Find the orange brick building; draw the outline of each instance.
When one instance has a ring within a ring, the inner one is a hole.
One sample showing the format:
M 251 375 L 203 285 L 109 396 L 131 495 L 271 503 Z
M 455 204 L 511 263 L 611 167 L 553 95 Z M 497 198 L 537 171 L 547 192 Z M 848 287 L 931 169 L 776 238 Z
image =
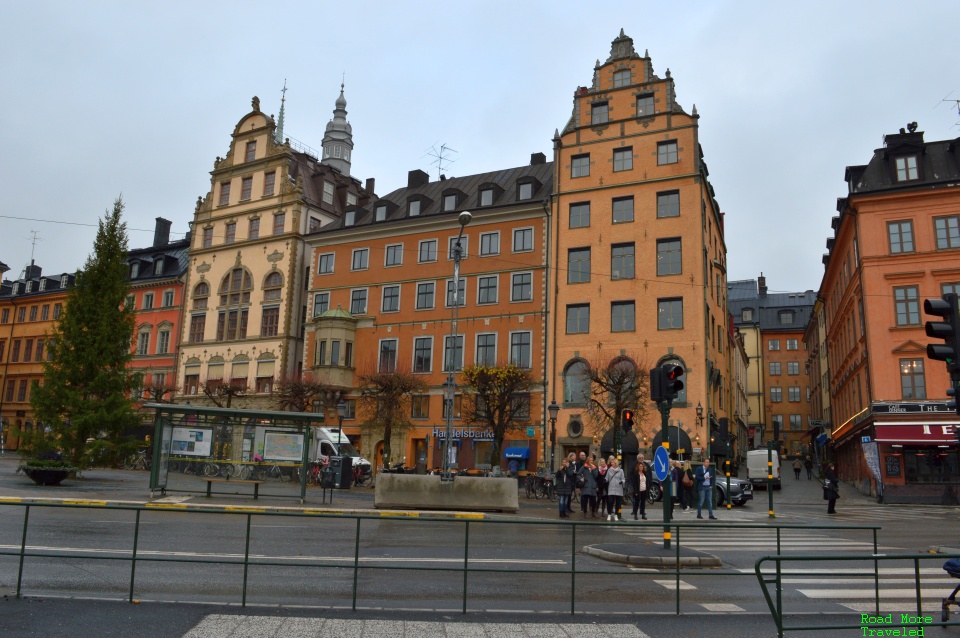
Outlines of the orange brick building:
M 65 306 L 68 288 L 74 283 L 74 275 L 66 273 L 43 277 L 41 267 L 32 264 L 26 268 L 23 278 L 12 281 L 4 281 L 0 287 L 0 389 L 0 416 L 2 420 L 4 450 L 16 450 L 19 446 L 19 438 L 15 431 L 35 427 L 30 399 L 33 384 L 41 382 L 43 375 L 43 362 L 48 356 L 45 342 L 55 320 L 59 318 Z
M 539 383 L 529 397 L 529 426 L 507 435 L 504 447 L 527 448 L 526 469 L 534 469 L 542 454 L 545 433 L 542 385 L 544 377 L 548 207 L 554 167 L 538 152 L 527 166 L 432 182 L 423 170 L 410 171 L 407 187 L 393 191 L 367 206 L 348 207 L 343 218 L 306 237 L 311 250 L 310 317 L 306 333 L 304 369 L 341 389 L 348 410 L 343 429 L 367 455 L 380 461 L 381 440 L 360 440 L 360 424 L 370 416 L 356 413 L 357 374 L 378 371 L 404 370 L 422 377 L 430 389 L 425 395 L 414 397 L 410 415 L 413 426 L 404 441 L 392 440 L 393 460 L 421 470 L 440 467 L 445 415 L 442 386 L 451 363 L 455 371 L 468 364 L 513 362 L 529 370 Z M 459 392 L 454 406 L 454 444 L 460 469 L 487 465 L 491 444 L 490 431 L 461 419 Z M 458 214 L 467 209 L 474 215 L 461 240 L 466 256 L 462 259 L 458 336 L 455 345 L 451 335 L 451 313 L 454 301 L 452 247 L 459 231 Z
M 952 502 L 960 485 L 960 458 L 955 431 L 960 419 L 946 404 L 949 379 L 943 363 L 926 360 L 924 322 L 922 300 L 960 290 L 960 150 L 956 140 L 926 142 L 912 124 L 910 130 L 885 136 L 883 148 L 877 149 L 867 165 L 846 167 L 847 195 L 838 201 L 839 216 L 833 219 L 834 236 L 827 241 L 826 270 L 820 287 L 826 317 L 833 446 L 841 478 L 858 486 L 864 493 L 877 493 L 875 470 L 880 474 L 887 502 Z
M 698 136 L 699 120 L 695 107 L 689 113 L 678 103 L 672 74 L 656 75 L 650 55 L 636 53 L 632 39 L 620 32 L 606 61 L 595 66 L 591 86 L 576 88 L 572 117 L 554 139 L 556 197 L 554 201 L 552 305 L 549 398 L 560 404 L 556 458 L 570 451 L 588 450 L 605 453 L 612 448 L 610 422 L 589 415 L 587 369 L 623 362 L 644 371 L 667 362 L 679 363 L 686 369 L 685 387 L 671 413 L 670 448 L 696 460 L 706 455 L 711 431 L 717 430 L 721 418 L 731 417 L 726 268 L 723 216 L 713 193 Z M 625 455 L 632 445 L 650 454 L 660 443 L 660 417 L 653 406 L 641 406 L 648 414 L 634 429 L 637 439 L 624 442 Z M 701 405 L 704 419 L 697 420 L 696 406 Z
M 183 320 L 184 298 L 184 279 L 188 263 L 187 252 L 190 242 L 189 233 L 184 240 L 169 242 L 171 222 L 157 217 L 153 244 L 149 247 L 129 251 L 127 261 L 129 266 L 130 292 L 128 302 L 136 311 L 136 323 L 132 343 L 133 359 L 129 367 L 131 371 L 143 374 L 143 387 L 146 391 L 140 393 L 144 401 L 172 399 L 177 383 L 176 353 Z M 153 414 L 147 415 L 152 426 Z M 163 393 L 162 388 L 170 389 Z

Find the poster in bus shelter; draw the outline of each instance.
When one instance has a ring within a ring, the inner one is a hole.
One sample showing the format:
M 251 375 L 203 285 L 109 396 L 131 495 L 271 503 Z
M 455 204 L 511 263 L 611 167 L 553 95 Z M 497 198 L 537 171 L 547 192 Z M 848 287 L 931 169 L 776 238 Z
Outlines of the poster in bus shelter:
M 211 456 L 212 429 L 204 428 L 196 428 L 174 427 L 173 430 L 170 454 L 173 456 L 188 456 L 207 457 Z
M 263 456 L 265 460 L 274 461 L 301 461 L 303 456 L 304 435 L 296 433 L 273 431 L 266 431 L 264 437 L 264 451 Z

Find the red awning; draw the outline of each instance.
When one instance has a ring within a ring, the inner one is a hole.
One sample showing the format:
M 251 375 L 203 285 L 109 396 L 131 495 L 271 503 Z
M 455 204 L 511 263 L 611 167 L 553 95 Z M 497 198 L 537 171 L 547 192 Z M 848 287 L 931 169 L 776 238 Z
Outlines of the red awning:
M 877 424 L 875 440 L 879 442 L 906 444 L 944 444 L 957 443 L 956 428 L 960 427 L 960 422 L 953 422 L 945 423 L 941 422 L 936 424 L 911 423 Z

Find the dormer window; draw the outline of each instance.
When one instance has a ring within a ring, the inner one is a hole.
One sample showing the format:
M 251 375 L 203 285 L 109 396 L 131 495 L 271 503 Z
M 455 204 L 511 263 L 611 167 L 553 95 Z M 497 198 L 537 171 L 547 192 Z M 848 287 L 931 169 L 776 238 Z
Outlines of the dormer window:
M 346 211 L 344 218 L 344 226 L 353 226 L 355 223 L 356 211 Z
M 480 190 L 480 206 L 489 206 L 493 204 L 494 192 L 492 188 L 485 188 Z
M 375 221 L 380 222 L 385 221 L 387 213 L 387 207 L 384 203 L 383 205 L 378 205 L 375 209 Z
M 131 265 L 131 278 L 136 278 L 139 274 L 139 270 L 140 266 L 139 262 L 134 261 Z
M 62 275 L 61 277 L 60 284 L 61 288 L 66 288 L 68 284 L 69 275 Z
M 900 182 L 916 180 L 919 178 L 917 160 L 917 156 L 911 155 L 912 156 L 897 157 L 895 160 L 897 175 L 897 181 Z
M 421 213 L 421 200 L 418 199 L 409 201 L 408 206 L 408 214 L 410 217 L 419 216 Z
M 164 266 L 164 261 L 162 257 L 161 257 L 156 260 L 154 267 L 154 275 L 158 276 L 163 274 Z
M 613 79 L 613 84 L 614 88 L 618 88 L 630 85 L 631 71 L 628 69 L 614 72 Z
M 449 194 L 444 196 L 443 201 L 443 210 L 447 212 L 456 210 L 457 206 L 457 194 Z
M 328 181 L 324 181 L 323 188 L 323 192 L 322 199 L 324 203 L 329 204 L 333 204 L 334 192 L 334 184 Z
M 608 123 L 609 107 L 607 102 L 601 102 L 592 105 L 591 112 L 591 124 L 595 125 L 598 124 Z
M 41 279 L 39 283 L 39 290 L 43 292 L 46 288 L 47 279 Z
M 357 203 L 357 196 L 353 193 L 347 193 L 346 198 L 346 202 L 347 206 L 355 206 Z
M 33 281 L 27 281 L 26 284 L 26 292 L 28 293 L 32 292 L 33 288 Z
M 533 198 L 533 184 L 529 182 L 519 184 L 519 188 L 518 197 L 519 200 L 527 200 Z

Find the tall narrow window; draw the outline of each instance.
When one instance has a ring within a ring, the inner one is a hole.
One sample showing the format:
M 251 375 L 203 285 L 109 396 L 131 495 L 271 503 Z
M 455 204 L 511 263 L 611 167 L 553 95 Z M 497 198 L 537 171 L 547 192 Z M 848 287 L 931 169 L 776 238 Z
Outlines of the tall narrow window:
M 887 222 L 890 252 L 894 254 L 914 251 L 914 247 L 912 227 L 912 221 L 905 221 Z
M 635 275 L 634 269 L 635 251 L 635 247 L 634 243 L 626 243 L 622 244 L 613 244 L 611 248 L 611 280 L 632 279 Z
M 332 204 L 334 199 L 334 184 L 328 181 L 324 181 L 323 186 L 323 192 L 322 199 L 323 203 L 328 204 Z
M 253 240 L 258 239 L 259 235 L 260 219 L 258 218 L 254 218 L 249 220 L 248 234 L 248 239 Z
M 285 220 L 285 213 L 279 213 L 274 215 L 273 234 L 278 236 L 284 232 Z
M 162 330 L 158 332 L 157 354 L 165 354 L 169 352 L 170 340 L 170 330 Z
M 435 285 L 433 282 L 417 283 L 417 297 L 416 310 L 432 309 L 434 306 L 434 297 Z
M 937 249 L 947 249 L 960 247 L 960 217 L 956 216 L 937 218 L 934 219 Z
M 367 313 L 367 289 L 359 289 L 351 291 L 351 314 L 356 315 L 362 315 Z
M 511 344 L 510 349 L 510 363 L 518 367 L 527 369 L 531 368 L 531 356 L 532 332 L 515 332 L 510 335 Z
M 329 310 L 329 292 L 319 292 L 314 294 L 313 316 L 316 317 Z
M 517 273 L 512 275 L 511 301 L 532 301 L 532 273 Z
M 380 341 L 380 346 L 378 372 L 383 373 L 392 373 L 396 371 L 397 365 L 397 349 L 398 347 L 396 339 L 388 339 Z
M 590 265 L 591 259 L 590 248 L 577 248 L 568 250 L 568 283 L 584 283 L 590 281 Z
M 276 175 L 276 171 L 272 171 L 264 175 L 264 185 L 263 196 L 271 196 L 274 194 Z
M 261 336 L 265 337 L 277 335 L 279 326 L 279 307 L 272 307 L 270 308 L 264 308 L 262 313 L 261 332 Z
M 251 162 L 255 160 L 256 154 L 256 147 L 257 145 L 255 140 L 246 142 L 245 155 L 245 162 Z
M 213 227 L 207 227 L 203 228 L 202 243 L 202 248 L 209 248 L 212 246 L 213 236 Z
M 191 315 L 189 338 L 190 343 L 200 343 L 204 342 L 205 314 Z
M 421 212 L 421 200 L 411 200 L 408 205 L 408 214 L 410 217 L 419 216 Z
M 413 372 L 418 373 L 427 373 L 432 371 L 432 348 L 433 342 L 431 337 L 419 337 L 414 339 L 414 359 Z
M 900 326 L 907 325 L 919 325 L 920 321 L 919 302 L 918 287 L 913 286 L 894 288 L 895 309 L 896 319 L 896 325 Z
M 589 304 L 567 305 L 566 334 L 582 334 L 589 333 L 590 308 Z
M 464 339 L 463 335 L 458 335 L 455 342 L 452 336 L 445 336 L 444 361 L 444 372 L 457 371 L 461 370 L 463 366 L 463 347 Z
M 478 304 L 485 304 L 496 303 L 498 299 L 498 276 L 484 276 L 478 278 Z
M 682 270 L 682 259 L 681 238 L 657 240 L 657 274 L 660 276 L 681 274 Z
M 902 393 L 903 400 L 926 399 L 924 372 L 924 359 L 900 359 L 900 370 Z
M 595 125 L 605 123 L 608 121 L 609 115 L 609 107 L 607 102 L 592 104 L 591 113 L 591 124 Z
M 220 183 L 220 194 L 219 205 L 224 206 L 229 204 L 230 188 L 230 181 L 225 181 Z
M 244 177 L 241 181 L 241 201 L 246 201 L 251 199 L 252 193 L 252 177 Z
M 477 335 L 476 365 L 492 366 L 496 365 L 496 334 L 488 333 Z
M 382 312 L 398 312 L 400 303 L 400 285 L 392 285 L 390 286 L 384 286 L 382 290 Z
M 230 222 L 225 225 L 225 244 L 231 244 L 235 242 L 236 238 L 236 222 Z

